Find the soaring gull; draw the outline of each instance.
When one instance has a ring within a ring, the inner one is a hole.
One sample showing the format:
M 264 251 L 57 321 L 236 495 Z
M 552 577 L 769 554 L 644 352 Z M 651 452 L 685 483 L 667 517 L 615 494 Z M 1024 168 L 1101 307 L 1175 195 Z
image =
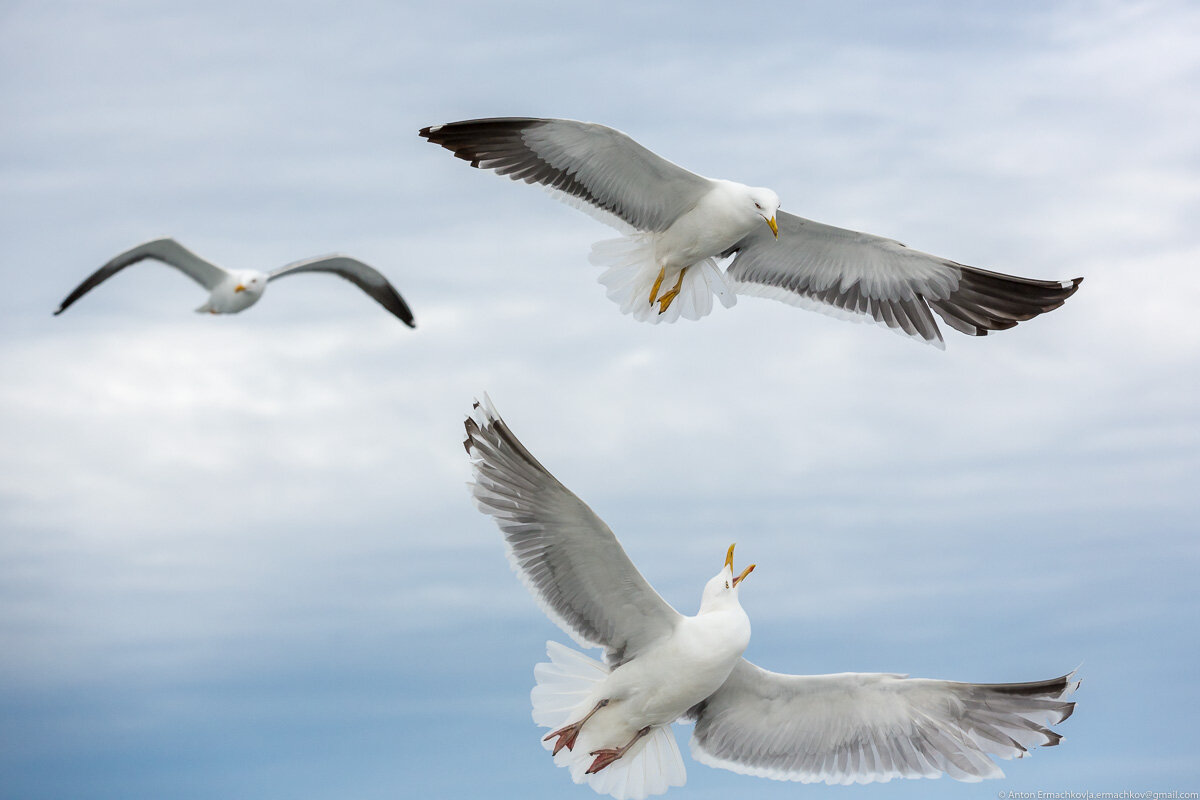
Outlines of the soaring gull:
M 944 342 L 931 310 L 957 331 L 979 336 L 1011 326 L 1058 307 L 1075 292 L 1083 278 L 1060 282 L 1027 279 L 971 267 L 912 249 L 890 239 L 834 227 L 779 211 L 779 199 L 773 190 L 702 177 L 665 160 L 617 130 L 597 124 L 562 119 L 498 118 L 455 122 L 423 128 L 418 134 L 478 167 L 530 183 L 541 183 L 567 202 L 593 214 L 626 235 L 593 245 L 592 263 L 608 267 L 599 279 L 623 312 L 648 322 L 698 319 L 711 311 L 713 295 L 729 308 L 740 294 L 758 295 L 851 319 L 869 319 L 941 348 Z M 716 260 L 736 256 L 723 272 Z
M 750 638 L 750 623 L 738 600 L 743 581 L 755 566 L 734 573 L 732 544 L 720 572 L 705 584 L 696 616 L 683 616 L 671 607 L 641 575 L 603 520 L 557 480 L 521 444 L 485 398 L 466 420 L 466 448 L 474 467 L 473 495 L 480 509 L 493 517 L 504 534 L 510 563 L 545 613 L 581 646 L 604 648 L 605 664 L 552 641 L 546 645 L 550 662 L 537 664 L 532 698 L 534 722 L 552 730 L 543 741 L 557 765 L 569 768 L 573 780 L 619 799 L 654 795 L 685 783 L 685 769 L 670 725 L 679 718 L 695 723 L 690 749 L 699 762 L 745 774 L 781 780 L 843 784 L 946 775 L 966 782 L 1003 776 L 992 758 L 1024 757 L 1034 745 L 1055 746 L 1062 737 L 1049 728 L 1071 715 L 1075 703 L 1065 700 L 1079 685 L 1073 674 L 1031 683 L 979 684 L 912 678 L 897 674 L 848 673 L 808 676 L 771 673 L 741 658 Z
M 176 268 L 209 291 L 209 299 L 195 310 L 202 313 L 221 314 L 237 313 L 255 304 L 265 291 L 268 282 L 290 275 L 306 272 L 324 272 L 340 276 L 359 287 L 387 310 L 410 327 L 415 327 L 414 317 L 403 298 L 381 273 L 365 263 L 344 255 L 330 255 L 294 262 L 267 273 L 250 270 L 231 271 L 218 266 L 198 256 L 171 238 L 160 238 L 143 243 L 115 257 L 87 278 L 64 299 L 54 314 L 59 315 L 85 294 L 126 267 L 146 259 L 157 260 Z

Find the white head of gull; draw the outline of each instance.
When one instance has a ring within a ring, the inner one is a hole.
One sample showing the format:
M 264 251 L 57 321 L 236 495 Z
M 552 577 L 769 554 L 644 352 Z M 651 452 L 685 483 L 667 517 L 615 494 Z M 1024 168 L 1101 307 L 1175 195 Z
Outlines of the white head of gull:
M 771 673 L 741 658 L 750 638 L 750 623 L 738 600 L 742 582 L 755 566 L 734 573 L 732 544 L 720 572 L 705 585 L 698 614 L 686 617 L 671 607 L 640 574 L 606 524 L 557 480 L 519 442 L 485 397 L 466 420 L 465 446 L 474 467 L 473 495 L 480 509 L 494 518 L 503 533 L 511 565 L 546 614 L 582 647 L 604 648 L 604 664 L 553 641 L 546 644 L 550 662 L 537 664 L 532 698 L 534 722 L 550 730 L 542 742 L 576 783 L 586 782 L 599 793 L 635 800 L 684 784 L 687 775 L 671 727 L 676 720 L 693 721 L 692 755 L 703 764 L 778 780 L 843 784 L 946 775 L 966 782 L 1004 775 L 991 758 L 1024 757 L 1031 747 L 1056 745 L 1062 737 L 1049 728 L 1069 717 L 1075 704 L 1065 699 L 1079 686 L 1073 674 L 1032 683 L 978 684 L 911 678 L 896 674 L 849 673 L 808 676 Z

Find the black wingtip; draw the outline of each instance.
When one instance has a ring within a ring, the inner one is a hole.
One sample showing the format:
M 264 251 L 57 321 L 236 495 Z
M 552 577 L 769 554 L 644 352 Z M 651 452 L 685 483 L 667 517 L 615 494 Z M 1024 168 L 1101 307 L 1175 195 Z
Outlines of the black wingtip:
M 384 296 L 375 295 L 375 299 L 390 313 L 411 329 L 416 329 L 415 317 L 407 303 L 394 286 L 385 281 Z
M 1058 746 L 1064 737 L 1063 735 L 1048 729 L 1040 732 L 1047 737 L 1047 741 L 1041 746 L 1046 747 Z
M 928 305 L 941 316 L 944 321 L 956 330 L 969 335 L 984 336 L 991 332 L 1005 330 L 1062 306 L 1076 292 L 1083 281 L 1082 277 L 1062 281 L 1029 279 L 957 264 L 961 271 L 958 287 L 946 297 L 941 299 L 927 298 Z
M 467 417 L 464 424 L 467 436 L 463 441 L 464 448 L 468 455 L 471 454 L 473 443 L 473 437 L 478 430 L 478 426 L 471 417 Z
M 472 450 L 476 443 L 476 438 L 482 434 L 479 425 L 471 414 L 464 419 L 464 426 L 466 433 L 466 437 L 463 442 L 464 447 L 468 455 L 472 455 Z M 473 402 L 472 413 L 480 408 L 480 402 L 477 400 Z
M 404 305 L 404 314 L 399 313 L 395 310 L 388 308 L 398 319 L 411 329 L 416 329 L 416 324 L 415 319 L 410 311 Z

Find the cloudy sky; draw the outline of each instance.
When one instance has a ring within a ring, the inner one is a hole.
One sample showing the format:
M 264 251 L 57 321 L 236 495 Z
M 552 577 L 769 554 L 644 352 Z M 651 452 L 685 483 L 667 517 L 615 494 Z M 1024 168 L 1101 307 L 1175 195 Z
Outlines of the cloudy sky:
M 1044 679 L 1082 665 L 1083 685 L 1063 745 L 1005 765 L 1007 779 L 974 788 L 943 780 L 846 787 L 783 785 L 689 764 L 683 797 L 986 798 L 1003 791 L 1200 791 L 1196 622 L 1200 617 L 1200 329 L 1192 322 L 1200 280 L 1200 9 L 1186 2 L 662 3 L 455 3 L 11 2 L 0 2 L 0 227 L 5 245 L 0 332 L 0 797 L 27 798 L 592 797 L 551 765 L 528 714 L 533 666 L 556 631 L 508 570 L 497 529 L 469 503 L 461 424 L 473 398 L 486 390 L 527 447 L 610 523 L 644 573 L 678 609 L 691 614 L 731 540 L 759 567 L 742 594 L 755 631 L 747 656 L 769 669 L 798 672 L 885 671 L 984 682 Z M 793 214 L 885 235 L 962 262 L 1045 279 L 1087 278 L 1063 309 L 997 336 L 974 340 L 948 331 L 945 353 L 889 333 L 749 297 L 698 322 L 651 327 L 622 316 L 597 283 L 587 248 L 612 232 L 539 192 L 472 169 L 414 135 L 422 125 L 493 115 L 563 116 L 608 123 L 695 172 L 773 187 Z M 265 269 L 332 250 L 350 253 L 386 272 L 413 307 L 420 327 L 409 331 L 347 284 L 317 275 L 282 281 L 249 313 L 220 318 L 192 314 L 205 293 L 171 270 L 146 263 L 116 277 L 56 319 L 50 313 L 76 283 L 117 252 L 166 234 L 222 265 Z

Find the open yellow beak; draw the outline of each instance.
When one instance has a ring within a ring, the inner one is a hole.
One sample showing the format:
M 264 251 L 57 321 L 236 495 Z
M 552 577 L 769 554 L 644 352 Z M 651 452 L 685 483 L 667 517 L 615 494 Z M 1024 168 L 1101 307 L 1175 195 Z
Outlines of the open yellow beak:
M 766 220 L 776 239 L 778 239 L 778 228 L 777 223 L 775 217 L 772 217 Z
M 234 292 L 239 293 L 245 291 L 246 287 L 242 284 L 238 284 L 238 285 L 234 287 Z
M 752 564 L 744 569 L 741 574 L 733 578 L 731 586 L 734 587 L 756 568 L 756 564 Z M 733 558 L 735 543 L 730 545 L 726 555 L 725 565 L 732 573 L 733 565 Z

